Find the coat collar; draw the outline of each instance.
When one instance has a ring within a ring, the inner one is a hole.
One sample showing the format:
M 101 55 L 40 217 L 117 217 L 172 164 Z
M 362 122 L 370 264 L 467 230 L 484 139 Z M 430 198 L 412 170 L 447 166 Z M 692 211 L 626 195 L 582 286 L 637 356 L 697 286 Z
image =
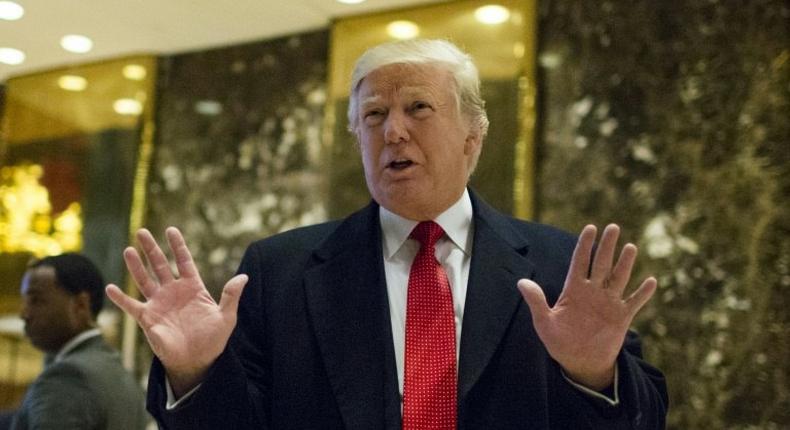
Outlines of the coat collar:
M 459 400 L 463 400 L 478 380 L 494 354 L 522 300 L 521 296 L 516 287 L 517 280 L 521 278 L 534 278 L 535 267 L 526 257 L 530 244 L 513 226 L 511 219 L 501 214 L 489 206 L 474 193 L 470 193 L 474 210 L 474 239 L 461 338 L 459 366 Z
M 393 354 L 382 254 L 380 229 L 378 221 L 378 205 L 372 203 L 365 208 L 346 219 L 314 252 L 316 264 L 305 273 L 305 285 L 308 311 L 313 322 L 317 341 L 330 383 L 346 428 L 380 429 L 385 421 L 385 411 L 392 410 L 386 403 L 397 401 L 397 384 L 391 384 L 397 379 L 388 373 L 395 373 L 394 362 L 386 357 Z

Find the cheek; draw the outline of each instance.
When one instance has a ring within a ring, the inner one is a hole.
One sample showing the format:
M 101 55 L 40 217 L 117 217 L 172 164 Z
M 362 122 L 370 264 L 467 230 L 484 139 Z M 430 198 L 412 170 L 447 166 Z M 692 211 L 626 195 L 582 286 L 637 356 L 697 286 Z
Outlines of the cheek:
M 379 156 L 379 152 L 378 147 L 374 141 L 368 137 L 361 135 L 359 142 L 359 148 L 363 164 L 366 171 L 369 169 L 373 169 L 377 161 Z

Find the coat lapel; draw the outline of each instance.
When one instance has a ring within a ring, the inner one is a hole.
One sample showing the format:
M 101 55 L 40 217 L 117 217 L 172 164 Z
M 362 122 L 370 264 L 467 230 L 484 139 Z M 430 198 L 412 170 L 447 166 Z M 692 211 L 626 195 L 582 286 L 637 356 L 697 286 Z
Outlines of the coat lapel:
M 373 204 L 348 218 L 314 253 L 317 263 L 305 274 L 305 285 L 308 309 L 322 358 L 346 428 L 381 429 L 384 423 L 386 390 L 394 387 L 386 387 L 386 372 L 393 371 L 385 363 L 385 354 L 391 350 L 391 335 L 382 257 L 381 238 L 377 205 Z
M 534 265 L 525 258 L 528 248 L 526 240 L 510 226 L 506 218 L 487 205 L 470 192 L 474 209 L 474 238 L 472 256 L 463 321 L 459 366 L 459 400 L 463 400 L 477 381 L 494 354 L 522 300 L 521 296 L 516 287 L 517 280 L 521 278 L 533 278 L 535 274 Z

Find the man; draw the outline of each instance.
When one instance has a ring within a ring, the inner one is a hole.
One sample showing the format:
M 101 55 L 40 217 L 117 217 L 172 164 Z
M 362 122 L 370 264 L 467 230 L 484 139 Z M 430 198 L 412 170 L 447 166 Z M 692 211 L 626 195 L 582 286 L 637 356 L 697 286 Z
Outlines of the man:
M 470 57 L 446 41 L 420 40 L 380 45 L 359 58 L 353 75 L 349 113 L 350 129 L 356 134 L 372 203 L 346 219 L 287 232 L 250 245 L 236 276 L 225 285 L 219 305 L 207 294 L 181 235 L 174 227 L 165 231 L 180 275 L 175 278 L 164 255 L 149 232 L 142 229 L 137 236 L 153 272 L 150 277 L 137 250 L 128 247 L 123 256 L 146 302 L 134 301 L 111 284 L 106 291 L 112 300 L 138 320 L 156 355 L 149 386 L 149 407 L 164 428 L 429 429 L 663 428 L 668 403 L 662 375 L 639 359 L 639 344 L 631 334 L 623 347 L 629 323 L 655 290 L 657 281 L 649 277 L 629 298 L 623 298 L 637 250 L 629 243 L 613 265 L 619 228 L 607 226 L 591 258 L 596 229 L 587 225 L 578 240 L 554 228 L 516 220 L 496 212 L 466 187 L 477 161 L 488 124 L 479 91 L 479 77 Z
M 143 430 L 147 423 L 142 389 L 122 366 L 117 353 L 104 341 L 96 324 L 96 318 L 102 307 L 104 283 L 98 269 L 85 256 L 68 253 L 62 255 L 46 257 L 32 264 L 24 275 L 21 288 L 23 298 L 21 316 L 25 323 L 25 332 L 34 346 L 45 353 L 45 369 L 29 388 L 12 424 L 11 429 L 81 429 Z

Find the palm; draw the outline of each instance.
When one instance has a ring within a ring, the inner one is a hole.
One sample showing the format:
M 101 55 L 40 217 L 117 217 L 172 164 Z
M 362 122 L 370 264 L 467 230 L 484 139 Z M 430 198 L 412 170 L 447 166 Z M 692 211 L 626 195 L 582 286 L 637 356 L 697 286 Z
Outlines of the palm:
M 539 286 L 528 280 L 519 280 L 519 287 L 530 308 L 537 333 L 549 353 L 573 379 L 597 388 L 604 388 L 611 381 L 616 357 L 622 345 L 626 332 L 638 310 L 649 300 L 656 288 L 655 279 L 649 278 L 625 301 L 622 296 L 629 280 L 636 254 L 636 247 L 630 244 L 625 246 L 616 264 L 612 265 L 619 229 L 616 225 L 610 225 L 605 229 L 594 259 L 590 266 L 593 243 L 596 233 L 595 227 L 587 225 L 580 236 L 562 292 L 554 306 L 550 309 Z
M 133 248 L 127 248 L 124 253 L 126 264 L 146 301 L 142 303 L 125 295 L 115 286 L 110 286 L 107 291 L 110 298 L 120 307 L 134 318 L 143 330 L 153 351 L 162 362 L 169 374 L 195 376 L 202 374 L 220 354 L 224 348 L 236 323 L 236 308 L 241 289 L 246 281 L 246 276 L 233 277 L 226 285 L 219 305 L 215 302 L 204 286 L 181 235 L 174 227 L 167 230 L 168 240 L 175 256 L 179 277 L 174 277 L 165 256 L 148 231 L 142 229 L 137 235 L 149 263 L 153 276 L 149 275 L 137 251 Z
M 225 344 L 217 345 L 216 339 L 227 338 L 233 327 L 225 321 L 217 305 L 205 290 L 202 283 L 192 284 L 191 280 L 179 279 L 168 285 L 164 285 L 148 299 L 140 316 L 140 324 L 154 352 L 167 367 L 179 368 L 187 366 L 190 362 L 203 363 L 209 362 L 220 353 Z

